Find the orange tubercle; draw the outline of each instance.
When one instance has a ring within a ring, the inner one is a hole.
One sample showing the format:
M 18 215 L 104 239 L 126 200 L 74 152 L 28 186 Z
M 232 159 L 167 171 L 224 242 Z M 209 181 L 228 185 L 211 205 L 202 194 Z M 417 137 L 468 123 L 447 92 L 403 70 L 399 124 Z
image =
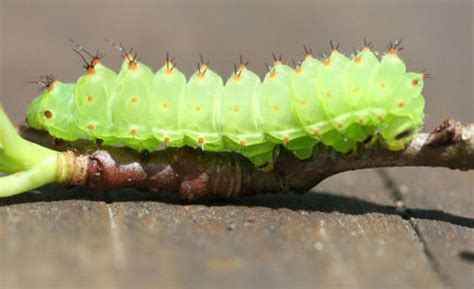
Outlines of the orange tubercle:
M 395 56 L 395 57 L 399 55 L 398 54 L 399 50 L 398 49 L 393 47 L 394 48 L 389 48 L 387 52 L 388 55 Z
M 174 64 L 173 60 L 170 60 L 168 55 L 167 53 L 165 64 L 165 75 L 169 76 L 173 74 L 173 71 L 175 67 L 175 62 Z
M 274 70 L 270 72 L 270 77 L 271 79 L 275 79 L 277 75 L 276 71 Z
M 133 128 L 130 130 L 130 135 L 135 136 L 139 133 L 138 132 L 137 129 Z
M 58 80 L 54 80 L 48 85 L 47 90 L 50 94 L 53 90 L 57 81 Z
M 204 137 L 199 137 L 198 140 L 199 145 L 200 144 L 204 144 L 205 140 Z
M 91 60 L 91 66 L 95 67 L 96 65 L 101 63 L 101 62 L 100 58 L 96 57 L 92 57 L 94 58 Z
M 128 69 L 133 71 L 137 69 L 138 63 L 139 62 L 132 60 L 134 61 L 129 61 L 128 68 Z
M 246 141 L 244 140 L 240 140 L 239 144 L 241 147 L 245 147 L 246 145 Z
M 200 79 L 203 79 L 205 76 L 207 68 L 208 70 L 208 65 L 206 64 L 199 64 L 197 77 Z
M 96 72 L 94 67 L 92 66 L 91 66 L 87 68 L 86 74 L 89 76 L 95 75 L 95 71 Z

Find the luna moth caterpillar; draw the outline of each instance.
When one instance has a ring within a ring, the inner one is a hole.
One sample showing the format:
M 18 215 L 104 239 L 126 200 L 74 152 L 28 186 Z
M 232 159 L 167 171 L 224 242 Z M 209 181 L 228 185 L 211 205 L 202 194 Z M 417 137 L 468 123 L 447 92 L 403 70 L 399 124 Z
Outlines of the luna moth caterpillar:
M 100 54 L 93 55 L 76 43 L 76 51 L 83 58 L 87 72 L 74 84 L 63 83 L 49 76 L 43 93 L 33 100 L 29 108 L 27 120 L 32 129 L 47 130 L 51 136 L 69 141 L 86 138 L 102 141 L 107 144 L 122 144 L 139 151 L 152 151 L 163 145 L 170 147 L 188 146 L 216 152 L 237 151 L 257 166 L 271 165 L 278 147 L 282 145 L 300 159 L 306 159 L 310 157 L 316 144 L 321 143 L 341 153 L 355 153 L 359 144 L 368 143 L 377 137 L 391 150 L 402 150 L 421 128 L 424 116 L 424 99 L 421 93 L 427 73 L 406 72 L 405 64 L 399 57 L 400 41 L 391 42 L 385 55 L 380 60 L 372 50 L 372 45 L 364 40 L 364 48 L 349 58 L 339 51 L 339 47 L 331 44 L 331 54 L 318 60 L 308 49 L 302 62 L 292 67 L 283 63 L 281 57 L 275 57 L 262 82 L 243 60 L 226 82 L 201 59 L 195 72 L 188 81 L 172 59 L 167 56 L 165 64 L 155 73 L 137 58 L 137 54 L 113 43 L 122 53 L 124 61 L 118 74 L 102 64 Z M 83 53 L 91 59 L 86 59 Z

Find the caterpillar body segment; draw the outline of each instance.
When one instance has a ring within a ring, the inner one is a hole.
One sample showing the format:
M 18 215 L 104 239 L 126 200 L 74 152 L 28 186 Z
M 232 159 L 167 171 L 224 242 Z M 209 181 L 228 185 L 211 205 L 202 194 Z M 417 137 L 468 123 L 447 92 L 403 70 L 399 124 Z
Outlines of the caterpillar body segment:
M 153 115 L 152 120 L 152 133 L 154 138 L 165 145 L 172 147 L 179 147 L 184 146 L 184 135 L 180 128 L 180 121 L 179 117 L 181 113 L 179 109 L 184 101 L 185 96 L 186 80 L 184 74 L 168 62 L 155 74 L 153 81 L 152 104 Z
M 347 63 L 344 72 L 344 79 L 345 101 L 351 106 L 352 110 L 350 122 L 359 126 L 366 133 L 362 134 L 358 130 L 358 142 L 363 138 L 365 139 L 374 134 L 379 120 L 374 119 L 375 115 L 373 111 L 374 106 L 373 99 L 369 94 L 369 81 L 371 78 L 375 67 L 379 62 L 375 55 L 371 52 L 370 48 L 366 47 L 354 57 L 351 61 Z
M 229 78 L 223 90 L 221 99 L 220 120 L 221 130 L 225 149 L 239 152 L 251 160 L 255 165 L 262 166 L 273 158 L 275 144 L 271 142 L 267 142 L 264 131 L 262 127 L 262 121 L 260 111 L 260 106 L 259 89 L 261 85 L 260 78 L 254 73 L 247 69 L 246 65 L 241 65 L 239 69 Z
M 180 107 L 180 128 L 184 135 L 185 144 L 192 147 L 200 147 L 205 150 L 214 151 L 222 151 L 224 148 L 219 123 L 221 95 L 223 88 L 223 82 L 221 77 L 213 71 L 208 68 L 206 64 L 200 64 L 199 70 L 191 76 L 186 88 L 185 98 Z
M 421 93 L 423 82 L 423 75 L 412 73 L 406 73 L 401 79 L 393 95 L 388 102 L 388 108 L 387 106 L 388 115 L 381 127 L 381 134 L 383 138 L 389 140 L 387 143 L 391 148 L 395 150 L 402 149 L 406 142 L 406 134 L 412 135 L 415 132 L 422 126 L 424 115 L 423 108 L 424 110 L 425 101 Z
M 154 75 L 149 67 L 135 59 L 130 60 L 126 58 L 117 79 L 115 95 L 112 101 L 112 108 L 114 128 L 114 136 L 118 138 L 122 143 L 132 148 L 139 150 L 155 150 L 160 142 L 154 138 L 152 134 L 152 121 L 155 110 L 152 106 L 153 79 Z
M 318 71 L 316 81 L 318 84 L 318 95 L 323 108 L 326 113 L 326 119 L 329 123 L 331 129 L 321 135 L 321 141 L 326 145 L 334 147 L 338 151 L 346 153 L 356 149 L 357 141 L 349 137 L 348 132 L 349 124 L 353 123 L 352 119 L 353 115 L 351 107 L 349 102 L 345 100 L 344 81 L 344 72 L 346 65 L 349 61 L 348 58 L 343 55 L 336 50 L 333 50 L 330 56 L 324 60 Z
M 230 77 L 227 82 L 222 93 L 221 101 L 220 122 L 222 135 L 224 142 L 226 148 L 236 150 L 265 142 L 265 136 L 261 126 L 260 114 L 255 112 L 260 112 L 259 105 L 259 97 L 258 90 L 261 84 L 260 78 L 254 73 L 245 67 L 241 67 L 239 71 Z
M 115 93 L 116 82 L 117 74 L 112 70 L 103 65 L 99 62 L 95 62 L 94 66 L 89 67 L 86 75 L 80 77 L 76 83 L 74 97 L 74 102 L 78 116 L 76 120 L 76 125 L 88 138 L 96 139 L 99 137 L 107 143 L 113 143 L 115 139 L 112 129 L 112 98 Z
M 310 139 L 295 116 L 292 103 L 293 101 L 291 83 L 291 79 L 294 73 L 293 69 L 277 60 L 265 77 L 259 91 L 260 105 L 260 112 L 262 120 L 262 126 L 268 141 L 277 144 L 282 144 L 287 148 L 294 152 L 297 157 L 306 158 L 311 154 L 315 142 Z M 303 142 L 302 138 L 309 139 Z
M 49 85 L 48 88 L 39 98 L 42 103 L 33 105 L 28 116 L 28 121 L 37 124 L 39 124 L 40 128 L 46 128 L 50 134 L 65 140 L 72 141 L 76 140 L 84 135 L 84 132 L 79 129 L 75 124 L 78 117 L 77 110 L 74 109 L 74 93 L 75 85 L 63 83 L 57 80 L 53 80 Z
M 405 65 L 397 55 L 393 55 L 389 53 L 384 56 L 380 62 L 381 63 L 376 64 L 369 82 L 369 90 L 368 95 L 373 101 L 372 105 L 376 110 L 377 115 L 376 116 L 378 120 L 382 120 L 387 112 L 389 102 L 400 80 L 405 72 Z
M 144 150 L 153 151 L 161 145 L 173 147 L 190 146 L 213 152 L 236 151 L 248 158 L 257 166 L 263 166 L 274 161 L 279 144 L 284 146 L 302 160 L 310 157 L 316 144 L 321 143 L 343 153 L 355 152 L 358 144 L 373 139 L 376 134 L 391 150 L 400 150 L 421 128 L 424 116 L 424 99 L 421 94 L 425 73 L 408 73 L 394 46 L 379 60 L 370 48 L 366 47 L 351 58 L 346 57 L 335 48 L 327 58 L 320 60 L 308 54 L 299 66 L 293 68 L 276 59 L 263 81 L 243 64 L 230 76 L 225 84 L 220 76 L 210 69 L 207 64 L 199 63 L 197 70 L 187 82 L 185 77 L 168 58 L 164 66 L 155 73 L 133 55 L 126 53 L 120 72 L 116 74 L 98 61 L 88 68 L 88 73 L 80 78 L 76 84 L 65 84 L 54 80 L 46 91 L 32 102 L 28 114 L 28 122 L 34 129 L 45 129 L 55 137 L 70 140 L 85 137 L 93 139 L 100 139 L 109 144 L 119 143 L 140 151 Z

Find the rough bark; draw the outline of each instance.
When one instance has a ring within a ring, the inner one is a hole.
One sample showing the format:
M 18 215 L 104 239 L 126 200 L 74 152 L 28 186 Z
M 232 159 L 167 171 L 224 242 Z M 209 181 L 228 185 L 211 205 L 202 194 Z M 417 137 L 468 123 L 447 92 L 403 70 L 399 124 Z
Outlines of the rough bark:
M 418 134 L 404 151 L 391 151 L 376 143 L 368 147 L 361 146 L 356 154 L 348 155 L 340 154 L 327 147 L 317 146 L 312 157 L 304 161 L 298 160 L 288 151 L 281 149 L 272 171 L 265 172 L 251 164 L 248 160 L 236 153 L 212 153 L 190 148 L 168 149 L 160 150 L 147 155 L 126 148 L 101 146 L 88 141 L 80 141 L 72 143 L 54 140 L 46 133 L 32 130 L 23 124 L 20 128 L 21 135 L 25 138 L 56 150 L 73 150 L 83 157 L 87 155 L 87 170 L 81 181 L 95 190 L 105 190 L 121 187 L 134 187 L 156 193 L 165 192 L 179 192 L 182 199 L 191 200 L 205 196 L 225 198 L 231 198 L 262 193 L 293 191 L 302 193 L 307 191 L 329 176 L 345 171 L 369 168 L 403 166 L 417 166 L 444 167 L 452 169 L 467 170 L 474 170 L 474 124 L 466 125 L 448 119 L 430 134 Z

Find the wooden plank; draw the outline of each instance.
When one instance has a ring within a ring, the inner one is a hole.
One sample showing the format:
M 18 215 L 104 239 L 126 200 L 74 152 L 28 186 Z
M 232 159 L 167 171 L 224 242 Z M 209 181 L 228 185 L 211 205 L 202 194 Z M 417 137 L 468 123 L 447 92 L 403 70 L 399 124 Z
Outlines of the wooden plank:
M 413 238 L 411 230 L 390 204 L 389 195 L 378 175 L 369 170 L 363 172 L 349 173 L 335 177 L 322 183 L 317 193 L 309 193 L 302 196 L 292 195 L 269 195 L 243 199 L 230 205 L 223 203 L 211 203 L 192 205 L 175 205 L 149 201 L 121 202 L 110 204 L 110 213 L 117 229 L 114 239 L 115 267 L 119 268 L 118 283 L 124 288 L 132 286 L 139 280 L 145 284 L 174 288 L 191 286 L 198 287 L 213 287 L 230 286 L 234 288 L 257 287 L 287 288 L 292 287 L 312 287 L 316 285 L 323 287 L 354 288 L 377 288 L 389 286 L 428 288 L 442 288 L 441 284 L 419 244 Z
M 1 288 L 68 288 L 82 286 L 93 288 L 104 288 L 114 285 L 114 271 L 110 264 L 112 254 L 111 247 L 111 229 L 105 203 L 86 200 L 72 200 L 54 201 L 50 199 L 55 197 L 64 198 L 81 196 L 78 192 L 74 190 L 67 192 L 56 187 L 49 187 L 48 190 L 55 190 L 50 195 L 44 190 L 45 195 L 29 194 L 22 197 L 0 200 L 0 257 L 1 268 L 0 283 Z
M 397 184 L 395 188 L 400 194 L 407 208 L 409 208 L 408 215 L 411 219 L 411 223 L 418 233 L 426 251 L 432 260 L 435 269 L 450 288 L 474 288 L 473 262 L 472 257 L 474 253 L 474 172 L 466 172 L 452 171 L 445 169 L 418 169 L 412 168 L 402 170 L 389 170 L 390 175 Z
M 119 287 L 127 288 L 138 284 L 154 284 L 170 287 L 231 285 L 235 287 L 310 287 L 314 285 L 357 288 L 384 287 L 389 284 L 404 287 L 440 288 L 441 284 L 422 248 L 412 236 L 411 228 L 398 216 L 382 181 L 372 170 L 338 175 L 318 186 L 318 192 L 304 195 L 268 195 L 244 199 L 229 205 L 222 203 L 209 203 L 201 205 L 176 205 L 173 198 L 140 193 L 134 190 L 124 190 L 112 193 L 106 198 L 124 202 L 109 204 L 94 201 L 66 200 L 58 202 L 51 200 L 72 198 L 95 199 L 94 195 L 73 189 L 69 194 L 54 187 L 45 188 L 46 194 L 30 194 L 2 201 L 0 242 L 8 245 L 1 248 L 2 264 L 11 264 L 3 273 L 1 284 L 27 286 L 32 284 L 90 286 L 111 285 L 111 279 Z M 167 200 L 167 204 L 155 200 Z

